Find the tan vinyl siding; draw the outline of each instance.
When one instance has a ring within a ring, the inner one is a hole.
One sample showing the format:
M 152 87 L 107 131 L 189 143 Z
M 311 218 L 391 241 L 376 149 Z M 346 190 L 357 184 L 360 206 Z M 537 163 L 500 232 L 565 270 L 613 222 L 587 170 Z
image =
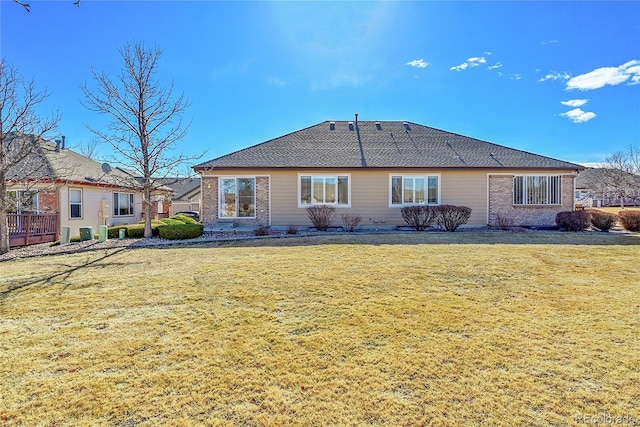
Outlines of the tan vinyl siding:
M 100 224 L 101 225 L 131 224 L 141 221 L 142 197 L 141 193 L 137 193 L 130 190 L 117 190 L 120 192 L 133 192 L 134 196 L 134 215 L 114 217 L 113 212 L 113 189 L 108 189 L 90 186 L 63 186 L 59 187 L 60 203 L 60 217 L 61 227 L 67 226 L 71 227 L 71 236 L 79 236 L 79 228 L 89 226 L 93 228 L 94 234 L 98 234 Z M 82 189 L 82 217 L 70 219 L 69 194 L 69 188 Z M 106 200 L 109 210 L 107 217 L 102 211 L 102 200 Z
M 462 206 L 466 206 L 472 209 L 471 217 L 468 222 L 469 225 L 486 225 L 487 211 L 487 186 L 486 171 L 466 171 L 446 171 L 442 173 L 441 192 L 442 196 L 441 200 L 441 204 L 445 204 Z
M 320 175 L 339 175 L 348 174 L 350 178 L 350 207 L 336 207 L 335 225 L 341 225 L 341 214 L 361 215 L 362 219 L 361 226 L 382 226 L 405 225 L 400 213 L 400 207 L 390 207 L 390 175 L 438 175 L 440 179 L 440 203 L 445 204 L 463 205 L 472 208 L 472 215 L 468 225 L 485 225 L 487 216 L 487 170 L 471 171 L 445 170 L 399 169 L 354 170 L 327 170 L 319 169 L 299 171 L 295 170 L 220 170 L 203 172 L 203 177 L 226 176 L 270 176 L 270 209 L 272 226 L 285 226 L 292 225 L 307 226 L 311 224 L 306 214 L 306 209 L 298 206 L 299 174 Z M 203 210 L 209 209 L 203 205 Z

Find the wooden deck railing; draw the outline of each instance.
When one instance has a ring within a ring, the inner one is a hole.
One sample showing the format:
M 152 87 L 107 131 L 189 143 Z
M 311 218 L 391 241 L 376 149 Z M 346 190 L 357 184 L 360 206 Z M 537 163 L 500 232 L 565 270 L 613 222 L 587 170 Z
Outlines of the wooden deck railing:
M 27 213 L 23 214 L 8 214 L 9 238 L 9 243 L 10 247 L 17 246 L 23 246 L 32 244 L 56 241 L 59 233 L 58 226 L 58 213 L 46 213 L 40 214 Z

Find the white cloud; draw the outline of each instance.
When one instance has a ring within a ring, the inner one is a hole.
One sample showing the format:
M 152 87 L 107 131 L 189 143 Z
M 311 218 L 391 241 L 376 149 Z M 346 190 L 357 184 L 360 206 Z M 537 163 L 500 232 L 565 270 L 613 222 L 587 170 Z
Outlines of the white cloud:
M 559 40 L 553 39 L 555 40 L 543 41 L 541 44 L 542 46 L 550 44 L 554 44 L 559 43 Z
M 495 65 L 491 66 L 488 67 L 489 71 L 490 70 L 498 69 L 503 67 L 503 64 L 501 62 L 497 62 Z
M 640 60 L 633 60 L 617 67 L 602 67 L 581 75 L 576 76 L 567 81 L 566 90 L 589 90 L 598 89 L 608 85 L 614 86 L 630 80 L 630 85 L 640 84 Z
M 631 79 L 628 85 L 631 85 L 640 84 L 640 66 L 633 66 L 626 69 L 627 73 L 628 73 L 632 74 Z
M 468 58 L 467 63 L 473 67 L 476 66 L 486 63 L 486 59 L 483 57 L 471 57 L 473 58 Z
M 466 69 L 470 67 L 476 67 L 486 63 L 486 59 L 483 55 L 479 57 L 473 57 L 469 58 L 463 63 L 459 65 L 450 67 L 451 72 L 452 71 L 461 71 Z M 490 55 L 492 53 L 488 52 L 485 52 L 486 55 Z
M 515 74 L 512 74 L 511 79 L 514 80 L 520 80 L 522 77 L 522 75 L 517 73 L 513 73 Z
M 574 109 L 560 115 L 569 118 L 572 122 L 577 123 L 584 123 L 596 117 L 596 114 L 592 112 L 585 112 L 579 108 Z
M 467 69 L 469 65 L 466 62 L 457 66 L 454 66 L 450 67 L 450 70 L 453 71 L 461 71 Z
M 561 100 L 561 104 L 566 106 L 573 107 L 580 107 L 585 105 L 588 101 L 588 99 L 572 99 L 574 100 L 562 101 Z
M 422 59 L 415 59 L 405 64 L 407 65 L 418 68 L 425 68 L 430 64 Z
M 539 82 L 543 82 L 549 80 L 568 80 L 572 77 L 571 76 L 568 72 L 564 72 L 550 71 L 548 74 L 538 80 Z

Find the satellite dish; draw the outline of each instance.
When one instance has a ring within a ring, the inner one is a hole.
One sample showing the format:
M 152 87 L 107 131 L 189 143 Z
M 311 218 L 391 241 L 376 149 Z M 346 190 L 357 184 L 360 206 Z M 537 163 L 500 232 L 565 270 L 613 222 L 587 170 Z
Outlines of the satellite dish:
M 107 163 L 106 162 L 102 164 L 102 168 L 103 172 L 107 173 L 111 172 L 112 169 L 111 166 Z

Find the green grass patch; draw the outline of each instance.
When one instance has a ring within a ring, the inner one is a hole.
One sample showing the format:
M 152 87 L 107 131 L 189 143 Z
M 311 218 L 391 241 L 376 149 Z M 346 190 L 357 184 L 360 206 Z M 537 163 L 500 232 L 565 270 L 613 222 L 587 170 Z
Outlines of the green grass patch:
M 259 240 L 167 249 L 117 249 L 3 262 L 0 278 L 0 391 L 2 420 L 10 425 L 385 425 L 402 426 L 425 425 L 574 425 L 581 414 L 640 417 L 640 339 L 640 287 L 636 260 L 640 259 L 640 236 L 609 233 L 572 234 L 428 233 L 365 235 L 346 233 L 342 235 Z

